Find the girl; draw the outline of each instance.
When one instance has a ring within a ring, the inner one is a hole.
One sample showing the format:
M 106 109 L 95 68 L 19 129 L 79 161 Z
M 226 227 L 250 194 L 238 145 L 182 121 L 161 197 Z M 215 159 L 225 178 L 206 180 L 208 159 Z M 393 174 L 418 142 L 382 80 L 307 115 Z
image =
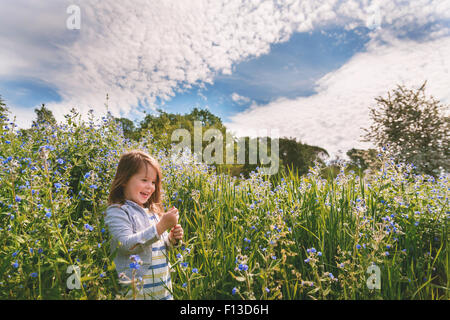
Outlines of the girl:
M 142 279 L 144 285 L 139 288 L 136 298 L 141 299 L 173 299 L 171 292 L 172 288 L 167 254 L 167 250 L 181 240 L 183 236 L 183 228 L 178 224 L 178 210 L 174 207 L 164 214 L 161 202 L 161 184 L 162 176 L 159 164 L 155 159 L 144 152 L 137 150 L 133 150 L 121 155 L 115 177 L 111 186 L 106 213 L 105 222 L 112 237 L 111 250 L 118 249 L 114 261 L 119 277 L 124 276 L 129 279 Z M 130 254 L 134 260 L 138 260 L 142 264 L 131 263 Z M 127 284 L 131 281 L 119 281 L 123 284 Z M 134 276 L 132 269 L 136 269 Z M 167 233 L 167 229 L 172 229 Z

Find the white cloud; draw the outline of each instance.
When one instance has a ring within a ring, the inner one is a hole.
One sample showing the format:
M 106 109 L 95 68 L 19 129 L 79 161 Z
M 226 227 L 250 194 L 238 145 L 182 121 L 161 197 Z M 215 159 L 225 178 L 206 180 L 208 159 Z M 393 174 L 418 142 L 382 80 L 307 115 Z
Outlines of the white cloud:
M 282 41 L 287 41 L 293 32 L 307 32 L 323 26 L 334 25 L 344 27 L 364 26 L 372 14 L 367 8 L 375 2 L 379 7 L 383 28 L 388 24 L 399 30 L 406 25 L 424 25 L 432 19 L 448 18 L 450 14 L 449 3 L 440 0 L 426 1 L 361 1 L 346 0 L 306 1 L 302 0 L 280 1 L 265 0 L 244 2 L 239 0 L 223 1 L 136 0 L 132 1 L 94 0 L 74 1 L 64 0 L 32 1 L 19 0 L 4 3 L 0 12 L 0 77 L 20 76 L 26 78 L 44 79 L 55 86 L 63 102 L 46 104 L 59 121 L 75 105 L 84 115 L 91 107 L 100 114 L 104 113 L 105 95 L 109 94 L 109 106 L 114 115 L 127 114 L 140 103 L 151 107 L 157 98 L 168 100 L 180 91 L 213 82 L 217 73 L 230 74 L 234 63 L 269 52 L 271 44 Z M 78 4 L 81 10 L 81 26 L 79 30 L 66 30 L 67 7 L 73 3 Z
M 244 104 L 250 102 L 250 98 L 243 96 L 240 95 L 236 93 L 234 93 L 231 95 L 231 99 L 235 102 L 239 104 Z
M 280 136 L 296 137 L 305 143 L 325 148 L 333 157 L 341 151 L 341 155 L 353 147 L 366 148 L 372 144 L 359 141 L 363 132 L 360 127 L 368 128 L 370 124 L 369 107 L 376 105 L 375 97 L 387 95 L 387 91 L 394 89 L 397 84 L 417 88 L 427 79 L 427 94 L 435 97 L 445 104 L 450 103 L 450 92 L 449 88 L 450 78 L 450 37 L 419 43 L 408 40 L 399 40 L 385 36 L 384 41 L 391 41 L 382 45 L 380 39 L 375 39 L 367 45 L 367 51 L 357 54 L 347 63 L 337 70 L 326 75 L 317 82 L 317 94 L 292 100 L 286 99 L 279 99 L 263 106 L 254 105 L 249 109 L 232 117 L 230 122 L 224 125 L 241 136 L 258 128 L 270 129 L 275 128 L 280 130 Z

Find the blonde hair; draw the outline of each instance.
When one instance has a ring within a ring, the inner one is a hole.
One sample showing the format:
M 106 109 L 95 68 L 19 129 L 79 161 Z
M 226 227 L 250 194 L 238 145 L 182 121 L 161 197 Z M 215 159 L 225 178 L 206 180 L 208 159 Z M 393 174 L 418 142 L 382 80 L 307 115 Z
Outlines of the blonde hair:
M 133 175 L 137 173 L 143 166 L 150 165 L 156 172 L 155 190 L 147 201 L 143 206 L 156 213 L 161 216 L 164 211 L 162 203 L 162 190 L 161 186 L 162 174 L 158 161 L 146 153 L 140 150 L 132 150 L 123 154 L 120 158 L 114 179 L 111 185 L 108 200 L 108 205 L 117 204 L 123 205 L 125 201 L 124 187 Z

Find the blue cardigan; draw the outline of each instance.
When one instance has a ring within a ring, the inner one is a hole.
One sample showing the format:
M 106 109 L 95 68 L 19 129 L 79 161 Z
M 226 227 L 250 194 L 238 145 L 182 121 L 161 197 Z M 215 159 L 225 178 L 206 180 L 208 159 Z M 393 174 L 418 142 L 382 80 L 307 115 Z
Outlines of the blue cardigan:
M 157 222 L 153 224 L 148 215 L 141 206 L 127 199 L 123 205 L 117 204 L 113 204 L 106 209 L 106 213 L 105 222 L 112 237 L 111 246 L 111 252 L 113 252 L 118 248 L 114 261 L 118 275 L 123 272 L 130 280 L 132 275 L 130 267 L 130 255 L 139 255 L 142 261 L 147 267 L 142 267 L 136 272 L 136 277 L 143 276 L 148 267 L 152 263 L 152 244 L 157 241 L 163 239 L 167 249 L 173 247 L 169 240 L 167 231 L 165 231 L 159 236 L 156 229 L 156 225 L 160 218 L 155 214 Z

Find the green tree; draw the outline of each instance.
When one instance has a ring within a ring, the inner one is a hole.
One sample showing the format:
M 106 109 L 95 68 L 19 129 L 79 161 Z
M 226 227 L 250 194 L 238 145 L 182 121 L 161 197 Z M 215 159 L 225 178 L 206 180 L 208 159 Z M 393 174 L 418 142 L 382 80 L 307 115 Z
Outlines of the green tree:
M 134 122 L 126 118 L 122 117 L 123 118 L 113 118 L 116 122 L 121 124 L 122 126 L 123 133 L 125 138 L 132 140 L 138 141 L 139 137 L 139 133 L 138 130 L 135 125 Z
M 0 94 L 0 114 L 4 114 L 7 110 L 6 104 L 5 104 L 3 99 L 2 98 Z
M 307 173 L 310 167 L 314 166 L 314 162 L 317 161 L 323 164 L 323 158 L 329 156 L 328 152 L 325 149 L 315 146 L 304 144 L 294 138 L 288 138 L 284 137 L 279 139 L 279 155 L 284 167 L 294 171 L 298 175 L 302 175 Z
M 368 169 L 373 171 L 379 169 L 381 165 L 381 161 L 377 157 L 378 152 L 374 149 L 370 149 L 366 150 L 352 148 L 346 153 L 350 160 L 349 164 L 349 168 L 350 168 L 361 173 Z
M 4 126 L 2 125 L 7 122 L 6 119 L 8 119 L 8 113 L 9 111 L 0 94 L 0 126 Z
M 42 104 L 40 108 L 38 108 L 34 109 L 35 114 L 36 112 L 37 117 L 36 121 L 33 121 L 33 124 L 36 125 L 47 123 L 47 124 L 54 125 L 56 124 L 56 121 L 51 110 L 45 107 L 45 104 Z
M 147 114 L 145 118 L 140 122 L 140 126 L 138 130 L 140 137 L 151 134 L 156 141 L 158 141 L 159 146 L 168 149 L 172 143 L 177 143 L 171 141 L 172 132 L 176 129 L 185 129 L 189 131 L 191 138 L 191 150 L 194 151 L 194 121 L 201 121 L 203 133 L 210 128 L 218 129 L 223 135 L 224 138 L 226 129 L 219 118 L 207 110 L 195 108 L 190 113 L 185 115 L 169 113 L 157 108 L 158 115 L 151 115 Z M 202 149 L 210 143 L 207 141 L 202 141 Z
M 426 80 L 419 89 L 415 90 L 400 86 L 388 93 L 386 98 L 380 96 L 376 98 L 377 106 L 370 108 L 370 115 L 373 122 L 369 129 L 365 129 L 364 141 L 371 141 L 381 147 L 385 147 L 397 160 L 414 164 L 418 172 L 436 176 L 443 170 L 448 171 L 450 164 L 449 160 L 450 146 L 449 134 L 450 124 L 449 117 L 445 115 L 445 110 L 449 108 L 432 97 L 427 97 L 425 93 Z

